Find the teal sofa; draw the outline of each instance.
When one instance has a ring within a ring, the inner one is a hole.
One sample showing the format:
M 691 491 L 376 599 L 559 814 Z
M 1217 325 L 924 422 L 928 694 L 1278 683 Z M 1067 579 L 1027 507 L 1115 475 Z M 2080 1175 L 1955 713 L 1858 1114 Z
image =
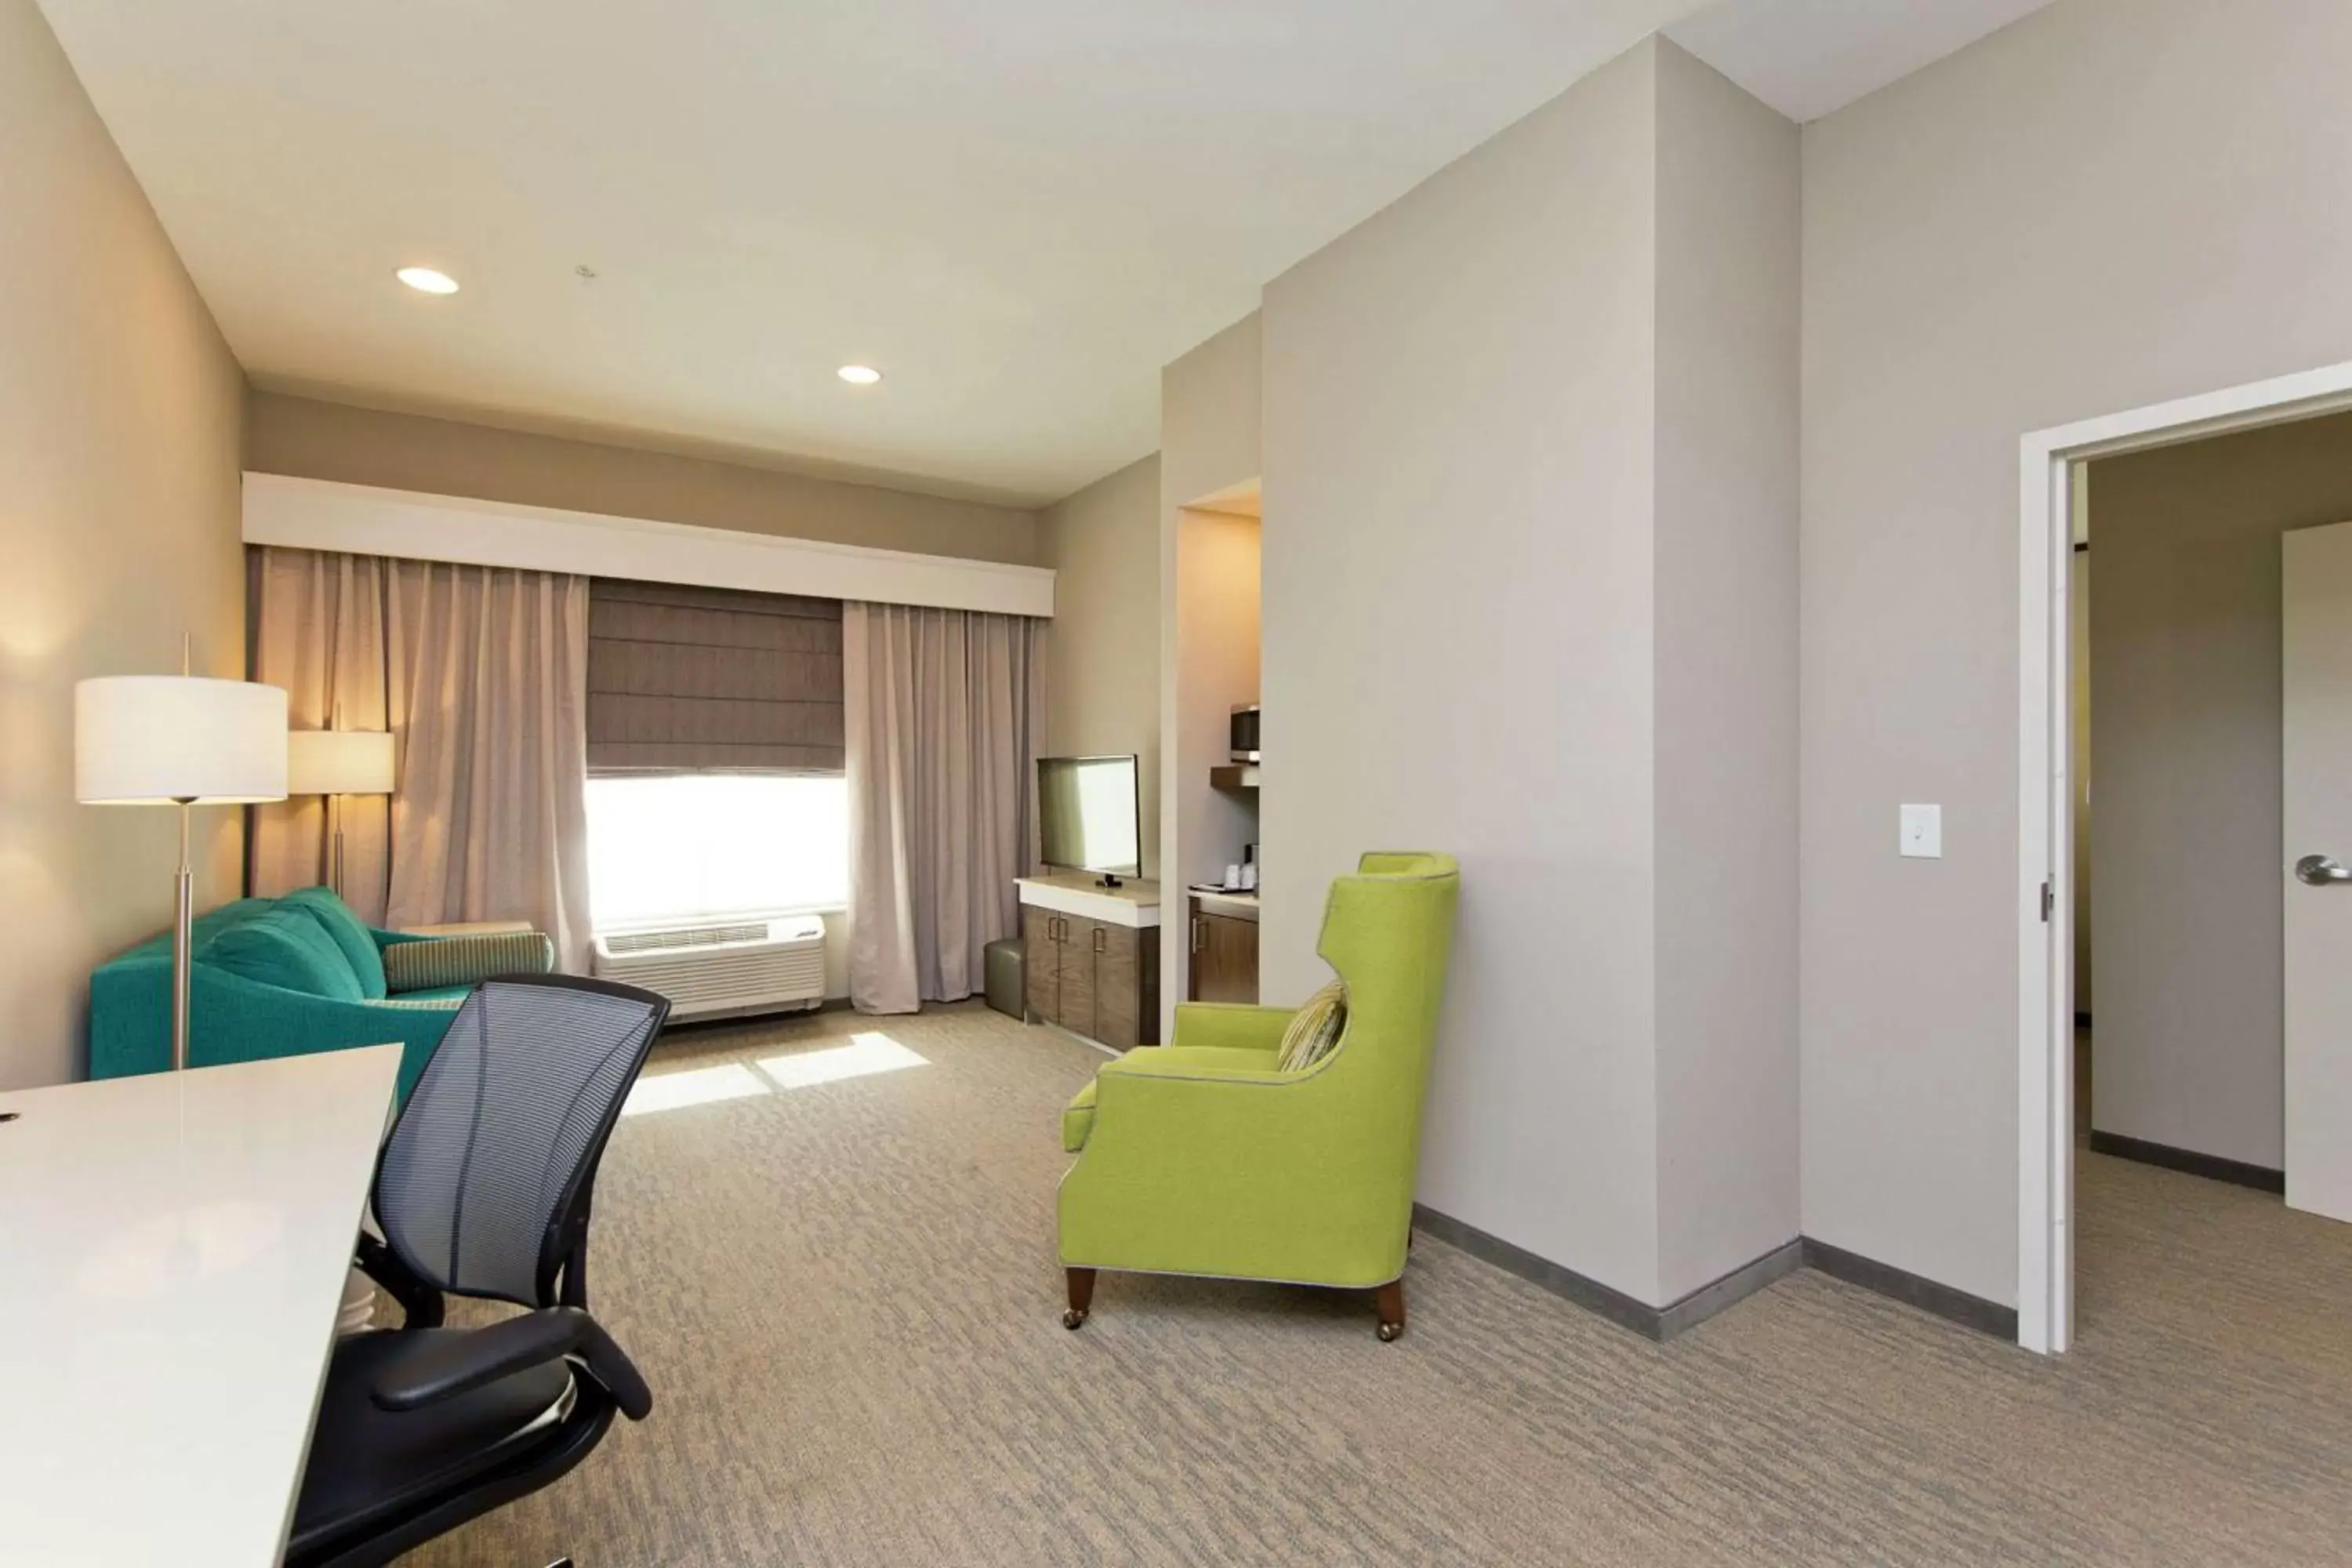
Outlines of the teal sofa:
M 210 910 L 193 922 L 189 1065 L 200 1067 L 386 1043 L 404 1047 L 397 1089 L 404 1102 L 474 983 L 497 973 L 545 972 L 552 966 L 552 946 L 542 934 L 422 938 L 369 928 L 330 889 L 320 886 L 272 900 L 249 898 Z M 172 939 L 167 931 L 100 965 L 90 979 L 89 1073 L 94 1079 L 167 1070 L 171 1060 Z M 420 942 L 435 947 L 393 956 L 393 976 L 385 972 L 389 950 Z M 432 983 L 394 989 L 404 974 Z

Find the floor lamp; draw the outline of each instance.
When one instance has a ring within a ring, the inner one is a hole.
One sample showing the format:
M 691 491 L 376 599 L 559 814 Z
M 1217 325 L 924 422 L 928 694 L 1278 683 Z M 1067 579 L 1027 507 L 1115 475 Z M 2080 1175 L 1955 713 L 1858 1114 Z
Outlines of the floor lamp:
M 344 865 L 343 796 L 357 795 L 389 795 L 394 788 L 394 737 L 387 731 L 294 731 L 287 735 L 288 794 L 325 795 L 330 834 L 329 883 L 340 899 L 345 897 Z
M 242 804 L 283 799 L 287 790 L 287 693 L 278 687 L 184 675 L 100 678 L 79 681 L 75 692 L 76 797 L 84 804 L 173 805 L 179 808 L 180 854 L 175 883 L 172 1037 L 172 1065 L 175 1071 L 187 1066 L 190 1010 L 190 944 L 193 903 L 189 807 L 201 804 Z

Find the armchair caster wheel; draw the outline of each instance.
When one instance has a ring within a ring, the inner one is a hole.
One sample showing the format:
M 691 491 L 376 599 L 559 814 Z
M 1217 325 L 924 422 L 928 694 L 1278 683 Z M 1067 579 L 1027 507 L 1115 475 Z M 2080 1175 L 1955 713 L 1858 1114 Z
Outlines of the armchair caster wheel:
M 1379 1340 L 1384 1343 L 1394 1342 L 1405 1331 L 1407 1313 L 1402 1280 L 1399 1279 L 1378 1288 L 1375 1294 Z
M 1065 1329 L 1072 1331 L 1079 1330 L 1088 1317 L 1096 1278 L 1096 1269 L 1086 1267 L 1070 1267 L 1066 1268 L 1068 1306 L 1062 1320 Z

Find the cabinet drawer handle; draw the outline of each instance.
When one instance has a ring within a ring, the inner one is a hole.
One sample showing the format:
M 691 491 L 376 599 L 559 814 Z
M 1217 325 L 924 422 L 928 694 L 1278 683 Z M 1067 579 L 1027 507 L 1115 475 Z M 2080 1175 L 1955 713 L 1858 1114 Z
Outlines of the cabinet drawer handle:
M 1107 930 L 1097 925 L 1093 931 L 1092 948 L 1095 952 L 1101 953 L 1107 951 Z
M 1191 951 L 1196 954 L 1201 951 L 1203 945 L 1204 921 L 1196 916 L 1191 922 Z

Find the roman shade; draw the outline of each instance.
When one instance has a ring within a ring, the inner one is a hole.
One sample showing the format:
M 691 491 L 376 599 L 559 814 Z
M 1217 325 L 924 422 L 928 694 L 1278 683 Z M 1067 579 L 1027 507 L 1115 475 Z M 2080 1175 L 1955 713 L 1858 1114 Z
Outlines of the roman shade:
M 842 611 L 837 600 L 598 578 L 591 586 L 588 653 L 587 762 L 592 773 L 733 771 L 838 773 L 844 767 Z

